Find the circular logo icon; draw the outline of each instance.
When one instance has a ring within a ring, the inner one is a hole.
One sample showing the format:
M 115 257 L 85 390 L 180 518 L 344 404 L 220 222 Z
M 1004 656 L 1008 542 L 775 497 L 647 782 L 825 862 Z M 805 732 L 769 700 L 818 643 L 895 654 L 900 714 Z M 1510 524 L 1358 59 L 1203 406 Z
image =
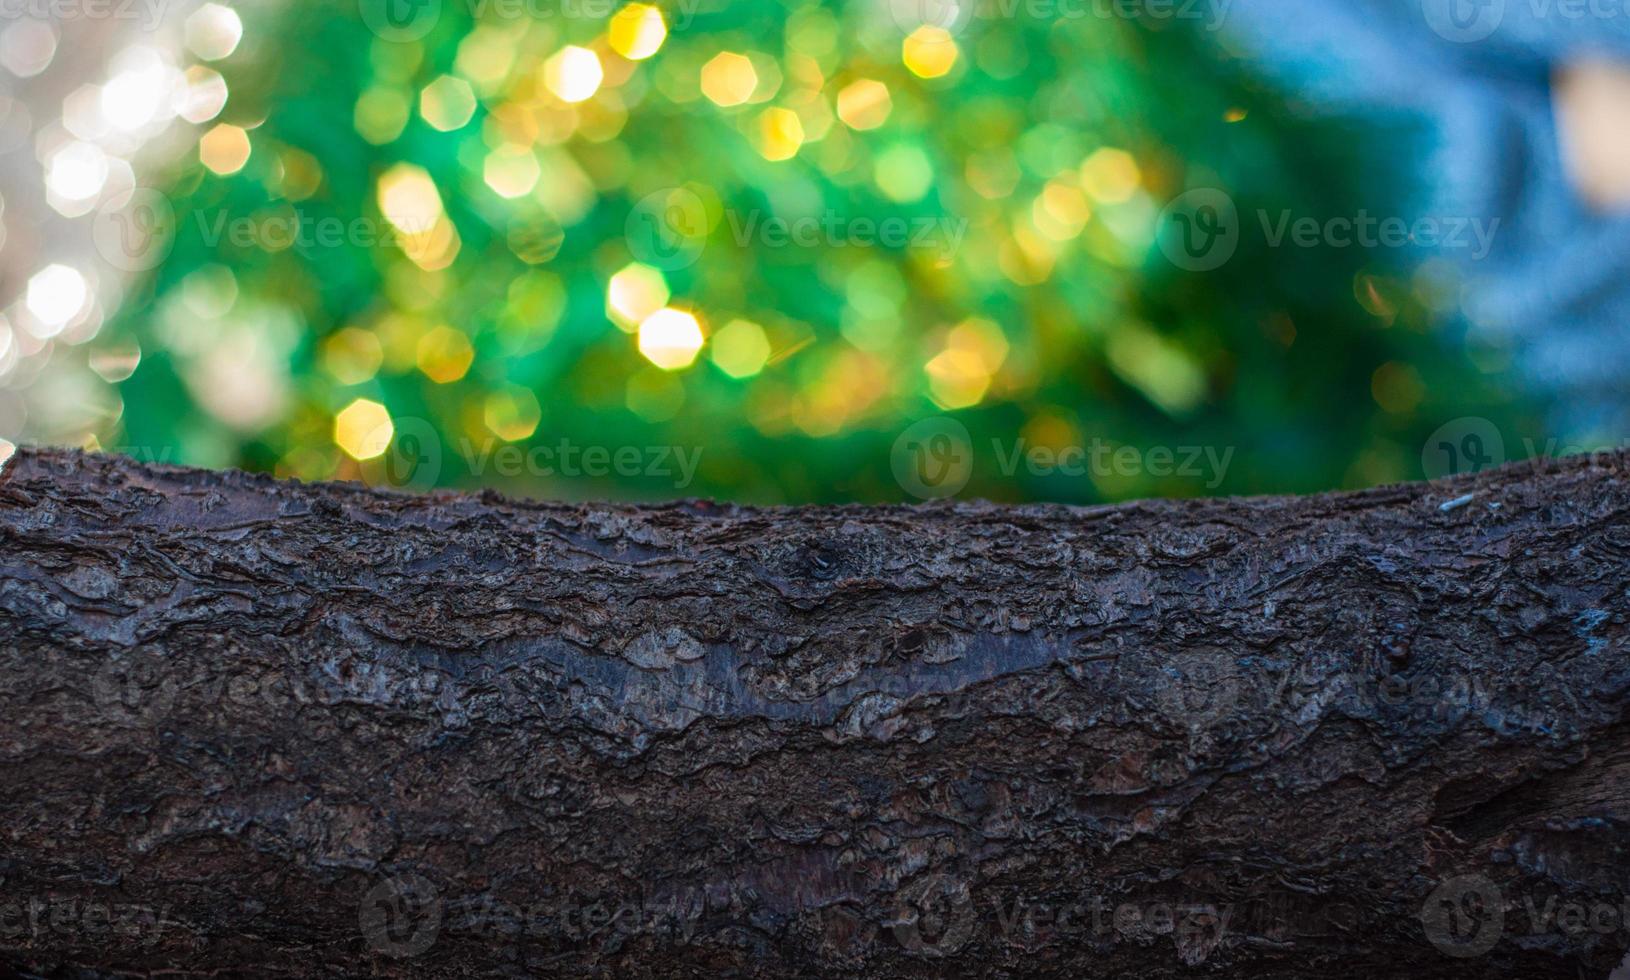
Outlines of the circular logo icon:
M 967 886 L 944 875 L 932 875 L 901 891 L 892 929 L 895 939 L 908 951 L 921 956 L 938 957 L 952 955 L 964 946 L 973 935 L 976 916 Z
M 1463 417 L 1442 425 L 1427 439 L 1422 452 L 1422 470 L 1428 481 L 1479 473 L 1503 465 L 1506 460 L 1503 439 L 1498 428 L 1488 419 L 1480 417 Z
M 1428 897 L 1421 910 L 1421 919 L 1427 938 L 1441 953 L 1457 958 L 1468 958 L 1486 954 L 1498 941 L 1504 930 L 1504 897 L 1498 886 L 1482 875 L 1463 875 L 1443 881 Z
M 1501 26 L 1506 10 L 1506 0 L 1422 0 L 1422 11 L 1427 24 L 1437 35 L 1453 43 L 1471 43 L 1487 39 Z
M 1158 218 L 1156 237 L 1162 251 L 1172 264 L 1187 271 L 1201 272 L 1215 270 L 1228 262 L 1237 250 L 1241 235 L 1241 224 L 1235 203 L 1229 195 L 1219 189 L 1201 188 L 1186 192 L 1173 200 L 1162 210 Z
M 366 893 L 359 908 L 359 926 L 370 948 L 393 958 L 404 959 L 420 955 L 429 949 L 438 937 L 442 921 L 442 903 L 433 884 L 417 874 L 406 874 L 393 877 L 377 884 Z
M 626 221 L 625 238 L 634 257 L 643 263 L 663 271 L 674 271 L 689 267 L 699 260 L 704 249 L 708 232 L 708 217 L 705 205 L 699 196 L 682 186 L 654 192 L 642 198 L 631 211 Z
M 364 463 L 362 469 L 364 479 L 370 486 L 422 493 L 435 487 L 441 474 L 443 455 L 442 442 L 434 426 L 424 418 L 406 417 L 393 421 L 394 429 L 389 447 L 384 453 Z
M 968 483 L 972 473 L 974 455 L 970 433 L 961 422 L 945 415 L 919 421 L 905 430 L 897 438 L 891 451 L 891 467 L 896 480 L 906 492 L 922 500 L 943 499 L 959 493 Z
M 93 222 L 92 234 L 95 245 L 102 258 L 115 268 L 128 272 L 143 272 L 157 267 L 168 257 L 174 245 L 177 225 L 174 208 L 166 196 L 152 189 L 138 187 L 114 196 L 99 208 Z
M 1211 654 L 1180 654 L 1166 661 L 1158 675 L 1162 679 L 1155 693 L 1160 711 L 1171 721 L 1194 731 L 1203 730 L 1223 720 L 1239 702 L 1244 679 L 1243 669 L 1227 655 L 1219 652 Z
M 368 28 L 383 40 L 394 42 L 410 42 L 419 40 L 429 33 L 438 21 L 441 11 L 441 0 L 358 0 L 361 17 Z
M 92 679 L 92 695 L 99 708 L 119 724 L 134 725 L 165 717 L 174 702 L 179 686 L 163 655 L 157 652 L 136 650 L 106 661 Z
M 910 34 L 925 26 L 941 29 L 950 35 L 957 35 L 965 29 L 973 18 L 978 0 L 883 0 L 897 26 L 906 34 Z

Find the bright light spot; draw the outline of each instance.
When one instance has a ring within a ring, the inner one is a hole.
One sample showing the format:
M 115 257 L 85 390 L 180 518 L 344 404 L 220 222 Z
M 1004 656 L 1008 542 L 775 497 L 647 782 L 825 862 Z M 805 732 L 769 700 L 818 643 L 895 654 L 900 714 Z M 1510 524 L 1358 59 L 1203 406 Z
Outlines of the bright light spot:
M 46 182 L 49 192 L 66 200 L 77 202 L 92 199 L 101 191 L 108 178 L 109 166 L 107 155 L 98 147 L 86 142 L 72 142 L 51 154 L 47 165 Z
M 710 346 L 710 356 L 713 363 L 726 374 L 735 379 L 744 379 L 759 374 L 767 362 L 771 352 L 771 347 L 762 327 L 755 323 L 743 320 L 733 320 L 715 335 Z
M 174 94 L 172 106 L 177 115 L 190 123 L 203 123 L 215 118 L 223 108 L 228 98 L 228 87 L 221 75 L 211 69 L 201 66 L 191 66 L 185 72 L 183 85 Z
M 585 101 L 597 92 L 604 78 L 603 70 L 598 57 L 592 50 L 577 46 L 566 46 L 544 64 L 544 80 L 548 89 L 564 102 L 575 103 Z
M 1123 203 L 1131 199 L 1141 182 L 1141 174 L 1133 157 L 1125 151 L 1108 146 L 1093 153 L 1081 166 L 1081 177 L 1083 188 L 1094 199 L 1103 203 Z
M 638 347 L 641 353 L 657 367 L 670 371 L 686 368 L 693 364 L 704 343 L 704 337 L 699 323 L 693 314 L 673 308 L 664 308 L 651 315 L 640 324 L 638 336 Z
M 950 332 L 945 349 L 925 365 L 930 387 L 931 397 L 939 406 L 948 410 L 969 407 L 983 400 L 995 374 L 1007 357 L 1009 346 L 1000 328 L 989 320 L 971 319 L 959 325 Z
M 407 257 L 422 269 L 429 271 L 445 268 L 457 257 L 462 242 L 452 222 L 446 218 L 440 196 L 435 184 L 423 169 L 413 164 L 398 163 L 379 178 L 378 201 L 382 214 L 403 235 L 398 243 Z
M 53 263 L 31 277 L 27 285 L 25 305 L 37 325 L 36 335 L 42 338 L 55 336 L 84 311 L 89 299 L 89 287 L 83 275 L 72 267 Z
M 837 112 L 840 119 L 851 128 L 857 130 L 873 130 L 884 124 L 892 109 L 892 99 L 888 88 L 881 80 L 861 79 L 852 83 L 839 92 L 837 99 Z
M 335 444 L 353 458 L 360 461 L 376 458 L 387 450 L 394 435 L 394 426 L 388 410 L 381 403 L 359 397 L 335 417 L 333 436 Z
M 938 26 L 924 25 L 911 33 L 905 40 L 902 47 L 902 60 L 906 67 L 921 78 L 937 78 L 949 74 L 959 58 L 959 48 L 949 32 Z
M 486 184 L 501 197 L 512 199 L 526 195 L 533 190 L 541 176 L 541 168 L 535 155 L 529 147 L 505 146 L 489 154 L 484 161 L 483 174 Z
M 448 75 L 442 75 L 423 89 L 420 96 L 419 107 L 420 114 L 431 127 L 444 132 L 458 129 L 470 122 L 476 107 L 476 99 L 472 88 L 468 82 Z
M 608 32 L 610 46 L 619 54 L 631 60 L 642 60 L 655 54 L 666 40 L 667 28 L 660 10 L 644 3 L 632 3 L 620 10 L 610 21 Z
M 670 290 L 661 271 L 638 263 L 633 263 L 618 271 L 610 280 L 607 296 L 608 316 L 622 329 L 631 333 L 643 322 L 666 305 L 670 297 Z
M 757 74 L 750 59 L 744 55 L 732 52 L 721 52 L 701 68 L 701 88 L 706 97 L 721 107 L 732 107 L 746 103 L 752 96 L 758 82 Z
M 766 110 L 759 118 L 760 139 L 759 147 L 761 153 L 769 162 L 789 160 L 796 155 L 803 144 L 805 136 L 803 127 L 797 114 L 789 109 L 776 107 Z
M 989 386 L 990 376 L 977 356 L 967 351 L 949 349 L 942 352 L 925 365 L 933 401 L 942 408 L 950 410 L 969 407 L 978 404 L 983 398 Z
M 173 94 L 177 86 L 178 75 L 157 52 L 145 47 L 136 47 L 120 55 L 119 64 L 129 65 L 119 71 L 102 89 L 100 98 L 102 114 L 114 128 L 127 132 L 133 132 L 164 118 L 172 111 Z
M 23 78 L 35 76 L 49 66 L 57 49 L 57 34 L 49 23 L 43 20 L 21 19 L 16 21 L 0 35 L 0 65 L 15 76 Z
M 424 168 L 408 163 L 398 163 L 384 173 L 378 182 L 378 203 L 385 218 L 400 231 L 408 234 L 421 233 L 431 229 L 443 215 L 443 205 L 436 186 Z
M 541 421 L 541 408 L 534 393 L 528 389 L 512 384 L 489 394 L 484 402 L 483 419 L 488 429 L 498 438 L 512 442 L 527 439 L 535 432 Z
M 200 159 L 207 168 L 218 175 L 225 176 L 238 172 L 245 166 L 252 152 L 248 133 L 240 127 L 221 123 L 212 129 L 201 139 L 199 147 Z
M 196 55 L 205 60 L 219 60 L 232 54 L 241 40 L 243 29 L 240 17 L 234 10 L 215 3 L 208 3 L 188 17 L 184 25 L 186 44 Z
M 425 334 L 418 343 L 416 353 L 416 363 L 422 373 L 438 384 L 445 384 L 457 381 L 464 377 L 474 360 L 473 348 L 467 336 L 462 332 L 449 326 L 440 326 Z

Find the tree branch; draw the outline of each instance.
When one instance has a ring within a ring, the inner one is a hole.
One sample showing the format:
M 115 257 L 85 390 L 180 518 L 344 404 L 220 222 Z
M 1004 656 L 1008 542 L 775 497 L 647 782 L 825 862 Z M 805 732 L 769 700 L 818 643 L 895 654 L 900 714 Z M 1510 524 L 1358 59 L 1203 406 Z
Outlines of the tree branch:
M 20 450 L 0 476 L 0 782 L 0 962 L 39 973 L 183 970 L 400 975 L 1123 976 L 1606 977 L 1630 944 L 1630 730 L 1626 724 L 1630 456 L 1612 455 L 1514 467 L 1460 481 L 1299 499 L 1157 502 L 1088 509 L 976 504 L 759 510 L 694 502 L 655 507 L 518 504 L 491 495 L 414 497 L 163 467 L 71 452 Z

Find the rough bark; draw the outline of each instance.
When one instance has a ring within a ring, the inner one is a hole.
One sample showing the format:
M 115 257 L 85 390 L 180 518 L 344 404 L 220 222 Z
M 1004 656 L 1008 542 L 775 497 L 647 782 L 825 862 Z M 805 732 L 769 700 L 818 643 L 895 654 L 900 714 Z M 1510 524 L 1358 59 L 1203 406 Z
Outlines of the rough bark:
M 760 510 L 693 502 L 650 508 L 513 503 L 490 495 L 416 497 L 136 464 L 123 458 L 21 450 L 0 476 L 0 963 L 46 975 L 123 970 L 410 976 L 1305 976 L 1605 978 L 1630 946 L 1630 728 L 1626 721 L 1630 456 L 1602 456 L 1510 468 L 1461 481 L 1298 499 L 1160 502 L 1088 509 L 983 505 Z

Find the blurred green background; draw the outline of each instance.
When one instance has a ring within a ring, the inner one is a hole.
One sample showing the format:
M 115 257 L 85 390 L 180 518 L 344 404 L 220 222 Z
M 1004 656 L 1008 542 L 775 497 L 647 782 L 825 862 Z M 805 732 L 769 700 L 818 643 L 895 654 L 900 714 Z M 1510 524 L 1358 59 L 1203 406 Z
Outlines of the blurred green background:
M 1205 24 L 1136 16 L 978 16 L 964 23 L 913 22 L 911 6 L 876 1 L 559 5 L 387 0 L 202 12 L 189 21 L 191 128 L 186 146 L 145 174 L 174 212 L 163 263 L 137 277 L 99 340 L 124 410 L 95 443 L 203 466 L 240 466 L 307 480 L 354 479 L 409 488 L 489 486 L 538 497 L 648 499 L 704 495 L 750 502 L 896 501 L 940 494 L 898 474 L 926 462 L 964 467 L 960 497 L 1087 502 L 1154 496 L 1313 491 L 1423 478 L 1422 449 L 1442 425 L 1471 414 L 1501 427 L 1534 426 L 1497 353 L 1468 350 L 1444 333 L 1459 290 L 1450 266 L 1416 250 L 1269 246 L 1255 215 L 1407 214 L 1412 133 L 1310 114 L 1270 87 Z M 1163 208 L 1199 187 L 1224 191 L 1245 225 L 1235 253 L 1215 270 L 1181 268 L 1161 245 Z M 1071 468 L 1011 465 L 1011 453 L 1077 447 L 1097 463 Z M 901 436 L 927 418 L 929 440 Z

